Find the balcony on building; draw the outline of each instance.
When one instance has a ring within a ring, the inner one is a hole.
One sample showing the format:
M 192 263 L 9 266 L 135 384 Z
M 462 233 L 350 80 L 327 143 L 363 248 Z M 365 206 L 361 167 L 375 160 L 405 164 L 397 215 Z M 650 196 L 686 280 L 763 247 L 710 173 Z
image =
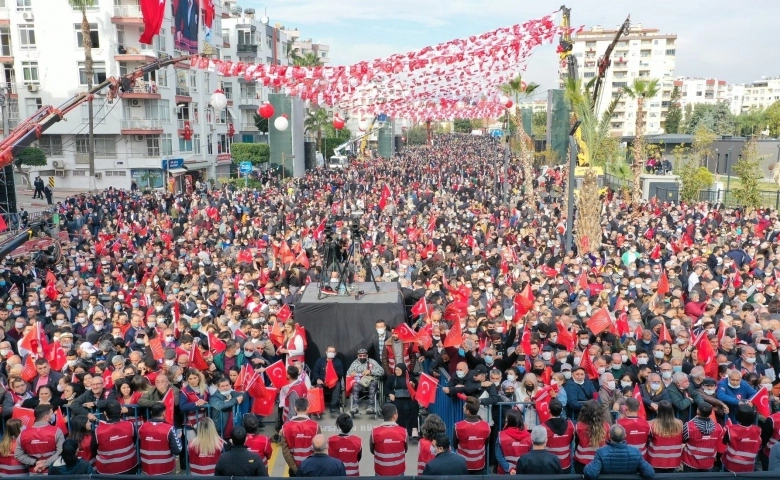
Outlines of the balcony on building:
M 140 78 L 135 81 L 135 85 L 128 91 L 122 94 L 122 99 L 162 99 L 158 86 L 153 82 L 148 82 Z
M 186 85 L 177 85 L 176 87 L 175 100 L 177 104 L 184 103 L 192 103 L 191 89 Z
M 163 121 L 159 119 L 148 119 L 135 118 L 131 119 L 121 119 L 121 135 L 158 135 L 163 133 Z
M 256 57 L 257 55 L 258 46 L 256 45 L 244 43 L 238 43 L 236 49 L 238 57 Z
M 256 110 L 259 106 L 261 102 L 259 94 L 253 94 L 248 92 L 246 93 L 242 93 L 239 97 L 239 109 Z
M 131 0 L 115 0 L 112 13 L 111 22 L 115 24 L 128 25 L 143 25 L 143 20 L 139 2 Z
M 221 34 L 222 38 L 222 44 L 224 48 L 229 48 L 230 46 L 230 30 L 228 29 L 223 29 Z
M 135 44 L 127 44 L 117 45 L 116 48 L 115 58 L 117 61 L 150 63 L 157 60 L 157 53 L 152 45 Z M 187 68 L 189 68 L 189 64 L 187 64 Z

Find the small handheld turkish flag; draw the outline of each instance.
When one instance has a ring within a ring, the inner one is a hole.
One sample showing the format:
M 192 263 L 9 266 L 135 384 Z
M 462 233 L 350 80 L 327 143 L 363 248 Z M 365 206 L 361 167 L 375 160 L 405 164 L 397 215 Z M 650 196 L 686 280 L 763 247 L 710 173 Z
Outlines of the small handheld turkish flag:
M 750 398 L 750 401 L 757 410 L 758 414 L 766 418 L 771 415 L 771 411 L 769 405 L 769 393 L 766 387 L 762 386 L 754 396 Z
M 164 396 L 162 403 L 166 406 L 165 415 L 165 422 L 171 425 L 174 425 L 173 415 L 174 409 L 174 389 L 170 387 Z
M 435 402 L 438 383 L 438 380 L 424 373 L 421 373 L 419 380 L 415 398 L 420 405 L 427 408 L 431 403 Z
M 394 328 L 394 332 L 397 336 L 399 340 L 404 343 L 417 343 L 417 336 L 413 330 L 405 323 L 401 323 Z
M 286 371 L 283 361 L 279 360 L 267 368 L 265 371 L 274 387 L 280 388 L 288 384 L 287 380 Z

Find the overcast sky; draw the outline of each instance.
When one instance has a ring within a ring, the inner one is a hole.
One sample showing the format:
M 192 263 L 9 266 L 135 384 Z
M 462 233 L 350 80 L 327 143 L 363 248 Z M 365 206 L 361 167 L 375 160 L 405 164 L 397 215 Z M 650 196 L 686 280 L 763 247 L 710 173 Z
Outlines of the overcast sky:
M 518 1 L 514 0 L 394 0 L 390 1 L 350 0 L 239 0 L 239 6 L 256 8 L 259 18 L 266 7 L 271 24 L 281 23 L 288 28 L 298 27 L 303 38 L 330 45 L 331 65 L 346 65 L 419 49 L 457 38 L 465 37 L 546 15 L 558 9 L 563 0 Z M 566 4 L 572 7 L 572 25 L 616 27 L 630 14 L 632 23 L 659 29 L 663 33 L 678 34 L 676 75 L 714 77 L 732 83 L 752 82 L 764 76 L 780 76 L 776 43 L 773 39 L 780 13 L 780 1 L 672 0 L 567 0 Z M 542 85 L 542 91 L 557 85 L 557 57 L 554 44 L 535 49 L 523 77 Z

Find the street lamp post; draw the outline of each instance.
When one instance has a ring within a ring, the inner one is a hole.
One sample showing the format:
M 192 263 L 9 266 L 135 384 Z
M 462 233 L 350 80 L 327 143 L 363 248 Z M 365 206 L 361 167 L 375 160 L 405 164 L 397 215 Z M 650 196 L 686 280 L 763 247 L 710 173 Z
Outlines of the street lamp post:
M 726 194 L 724 194 L 724 202 L 726 198 L 726 196 L 730 190 L 730 176 L 731 178 L 730 171 L 731 150 L 735 147 L 731 146 L 726 154 L 726 158 L 725 161 L 726 165 L 725 170 L 725 174 L 727 175 L 727 179 Z

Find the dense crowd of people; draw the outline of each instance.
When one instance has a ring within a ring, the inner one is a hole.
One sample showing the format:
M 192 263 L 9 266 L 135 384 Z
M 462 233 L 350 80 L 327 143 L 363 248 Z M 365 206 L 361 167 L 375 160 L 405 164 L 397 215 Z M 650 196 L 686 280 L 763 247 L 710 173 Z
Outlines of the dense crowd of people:
M 715 204 L 624 203 L 622 194 L 603 198 L 601 246 L 596 253 L 565 251 L 565 209 L 559 198 L 566 176 L 557 169 L 536 170 L 533 196 L 524 194 L 521 168 L 515 163 L 502 172 L 500 144 L 480 136 L 438 135 L 431 147 L 410 148 L 392 157 L 337 170 L 317 170 L 282 182 L 268 177 L 262 189 L 203 189 L 190 194 L 115 190 L 75 196 L 55 205 L 68 236 L 62 261 L 50 271 L 36 270 L 28 257 L 5 257 L 0 272 L 0 362 L 3 435 L 0 445 L 0 477 L 33 473 L 169 474 L 186 468 L 194 475 L 265 475 L 275 440 L 292 475 L 404 475 L 407 450 L 418 443 L 417 474 L 446 475 L 487 472 L 504 474 L 577 472 L 594 479 L 600 474 L 724 470 L 732 472 L 780 469 L 780 403 L 778 399 L 780 308 L 776 280 L 780 278 L 777 211 L 731 209 Z M 326 355 L 311 366 L 304 363 L 309 338 L 293 317 L 295 300 L 306 288 L 374 280 L 397 283 L 410 310 L 407 324 L 395 327 L 376 317 L 376 331 L 354 358 L 344 358 L 337 345 L 318 345 Z M 366 229 L 356 249 L 361 259 L 341 277 L 322 247 L 329 234 L 348 247 L 353 217 Z M 364 449 L 351 420 L 367 396 L 366 412 L 382 418 Z M 463 407 L 464 419 L 448 429 L 437 412 L 443 400 Z M 340 433 L 325 437 L 313 417 L 328 406 Z M 374 471 L 359 470 L 362 456 L 372 454 Z M 263 434 L 263 421 L 275 419 L 277 435 Z M 427 394 L 439 388 L 438 401 Z

